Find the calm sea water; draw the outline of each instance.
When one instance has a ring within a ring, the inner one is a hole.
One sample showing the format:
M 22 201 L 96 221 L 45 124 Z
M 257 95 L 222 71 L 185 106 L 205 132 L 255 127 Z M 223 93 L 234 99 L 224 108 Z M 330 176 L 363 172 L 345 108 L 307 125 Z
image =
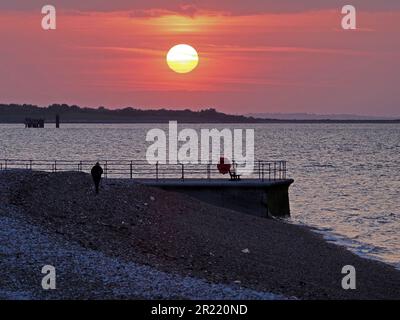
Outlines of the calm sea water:
M 296 180 L 290 191 L 292 215 L 291 221 L 315 227 L 331 241 L 344 245 L 359 254 L 400 266 L 400 125 L 365 124 L 349 125 L 337 124 L 269 124 L 265 125 L 184 125 L 180 127 L 205 128 L 255 128 L 256 158 L 270 160 L 279 159 L 288 160 L 289 176 Z M 0 125 L 0 158 L 43 159 L 144 159 L 146 147 L 145 136 L 149 129 L 159 127 L 166 129 L 163 125 L 120 124 L 116 125 L 90 124 L 64 124 L 58 131 L 51 125 L 44 129 L 25 129 L 20 125 Z

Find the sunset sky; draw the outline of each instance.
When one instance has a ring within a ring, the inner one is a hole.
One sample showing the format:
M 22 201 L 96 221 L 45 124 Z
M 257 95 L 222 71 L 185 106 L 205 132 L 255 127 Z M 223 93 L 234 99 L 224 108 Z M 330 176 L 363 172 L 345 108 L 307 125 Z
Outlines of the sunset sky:
M 93 107 L 104 106 L 112 108 L 122 107 L 191 109 L 196 110 L 208 107 L 231 113 L 268 112 L 296 113 L 301 112 L 326 114 L 343 113 L 389 116 L 400 116 L 400 40 L 400 0 L 354 0 L 350 1 L 282 0 L 199 1 L 151 0 L 143 1 L 121 0 L 66 0 L 32 1 L 20 0 L 2 0 L 0 4 L 0 103 L 30 103 L 44 106 L 53 103 L 66 103 Z M 198 68 L 187 74 L 179 74 L 172 71 L 166 63 L 166 54 L 171 47 L 179 43 L 189 44 L 197 50 L 200 58 Z M 57 31 L 44 31 L 41 27 L 41 9 L 44 4 L 53 4 L 57 10 Z M 357 31 L 341 29 L 341 7 L 347 3 L 357 7 Z

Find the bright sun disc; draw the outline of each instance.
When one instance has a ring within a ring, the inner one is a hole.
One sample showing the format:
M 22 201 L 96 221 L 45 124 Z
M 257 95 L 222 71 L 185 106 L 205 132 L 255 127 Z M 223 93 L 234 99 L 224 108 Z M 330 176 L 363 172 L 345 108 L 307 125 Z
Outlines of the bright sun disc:
M 167 62 L 169 67 L 174 71 L 178 73 L 188 73 L 194 70 L 197 66 L 199 62 L 199 57 L 197 51 L 192 47 L 188 45 L 184 44 L 180 44 L 175 46 L 170 49 L 167 55 Z

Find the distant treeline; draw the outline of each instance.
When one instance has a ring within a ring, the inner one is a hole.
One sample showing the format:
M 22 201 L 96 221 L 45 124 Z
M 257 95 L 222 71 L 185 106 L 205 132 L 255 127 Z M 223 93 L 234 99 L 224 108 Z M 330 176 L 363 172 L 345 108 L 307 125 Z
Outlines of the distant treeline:
M 164 109 L 154 110 L 144 110 L 132 108 L 127 108 L 111 110 L 104 107 L 95 108 L 85 108 L 74 105 L 70 106 L 65 104 L 54 104 L 44 108 L 33 105 L 19 105 L 15 104 L 5 105 L 0 104 L 0 122 L 5 123 L 23 123 L 25 118 L 41 118 L 48 122 L 55 122 L 56 114 L 60 115 L 61 123 L 165 123 L 172 120 L 184 123 L 230 123 L 263 122 L 263 120 L 237 115 L 230 115 L 219 112 L 214 109 L 207 109 L 199 111 L 183 110 L 168 110 Z
M 181 123 L 400 123 L 400 120 L 305 120 L 293 120 L 263 119 L 238 115 L 231 115 L 219 112 L 213 108 L 205 109 L 200 111 L 182 110 L 169 110 L 165 109 L 153 110 L 143 110 L 130 107 L 126 108 L 113 110 L 102 107 L 95 109 L 63 104 L 54 104 L 47 107 L 39 107 L 35 105 L 23 104 L 25 105 L 11 104 L 0 104 L 0 123 L 24 123 L 25 118 L 40 119 L 44 119 L 46 123 L 55 122 L 56 115 L 60 115 L 61 119 L 61 123 L 166 123 L 169 121 L 175 120 Z

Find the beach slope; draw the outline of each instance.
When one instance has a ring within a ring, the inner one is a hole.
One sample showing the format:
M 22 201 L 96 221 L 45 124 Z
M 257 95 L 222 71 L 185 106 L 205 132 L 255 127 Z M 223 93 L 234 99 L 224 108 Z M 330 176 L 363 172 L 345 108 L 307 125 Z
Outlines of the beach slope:
M 144 186 L 131 181 L 117 180 L 103 181 L 100 194 L 95 196 L 90 176 L 83 173 L 52 173 L 21 171 L 2 171 L 0 175 L 0 215 L 3 222 L 14 225 L 13 242 L 23 237 L 23 230 L 34 228 L 64 243 L 63 250 L 83 250 L 81 255 L 97 254 L 127 264 L 148 268 L 156 272 L 155 278 L 172 276 L 178 279 L 198 279 L 193 282 L 186 282 L 184 286 L 221 285 L 230 294 L 210 294 L 209 298 L 273 298 L 294 297 L 300 299 L 400 299 L 400 272 L 389 265 L 359 257 L 341 247 L 328 243 L 307 228 L 269 219 L 261 218 L 213 206 L 183 195 Z M 80 276 L 64 275 L 74 283 L 73 288 L 64 281 L 66 291 L 60 286 L 57 298 L 194 298 L 198 297 L 205 298 L 204 293 L 190 294 L 178 291 L 171 295 L 165 294 L 164 289 L 151 288 L 151 294 L 129 292 L 129 289 L 105 291 L 100 288 L 109 286 L 103 278 L 96 284 L 87 281 L 91 277 L 80 270 Z M 342 277 L 341 271 L 344 265 L 353 265 L 357 272 L 357 290 L 344 290 L 341 285 Z M 20 272 L 15 266 L 14 275 L 29 278 L 29 271 Z M 3 276 L 3 287 L 10 284 L 10 276 Z M 34 250 L 39 250 L 31 237 L 32 245 L 23 242 Z M 25 228 L 17 228 L 18 220 Z M 109 268 L 117 268 L 110 261 Z M 37 281 L 33 277 L 23 281 Z M 96 289 L 91 290 L 92 284 Z

